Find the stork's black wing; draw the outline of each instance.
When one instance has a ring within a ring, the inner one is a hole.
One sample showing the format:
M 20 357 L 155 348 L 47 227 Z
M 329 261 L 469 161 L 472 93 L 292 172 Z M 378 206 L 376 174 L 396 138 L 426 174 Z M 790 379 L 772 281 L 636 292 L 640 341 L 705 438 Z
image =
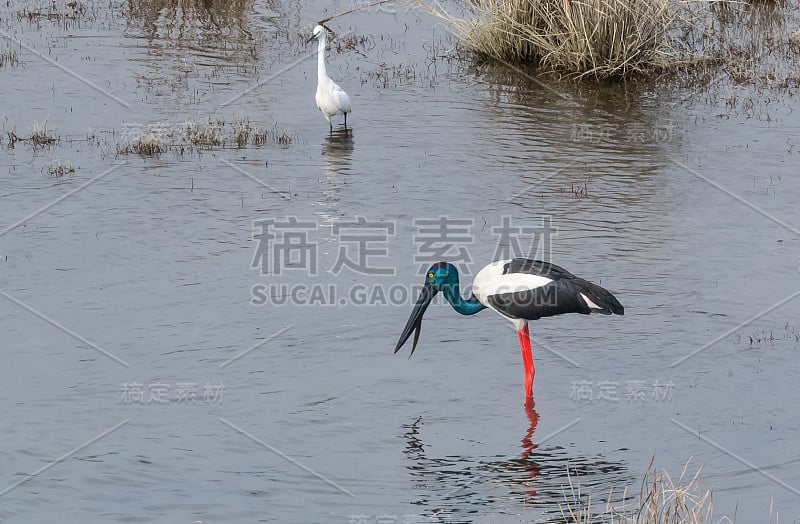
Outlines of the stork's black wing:
M 552 280 L 550 283 L 531 289 L 488 295 L 487 300 L 492 307 L 507 317 L 531 320 L 567 313 L 577 313 L 586 314 L 593 313 L 624 315 L 624 308 L 612 293 L 597 285 L 575 276 L 559 266 L 546 262 L 522 258 L 515 258 L 504 265 L 502 274 L 524 273 L 544 277 Z

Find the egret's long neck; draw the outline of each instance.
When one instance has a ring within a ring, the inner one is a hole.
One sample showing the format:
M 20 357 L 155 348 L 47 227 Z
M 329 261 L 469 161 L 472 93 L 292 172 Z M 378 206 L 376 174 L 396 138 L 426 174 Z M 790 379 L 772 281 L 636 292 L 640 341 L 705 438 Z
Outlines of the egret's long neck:
M 442 287 L 442 291 L 445 297 L 454 309 L 459 313 L 463 315 L 472 315 L 486 308 L 487 307 L 482 304 L 473 296 L 467 300 L 463 299 L 459 290 L 459 281 L 457 273 L 454 278 L 452 276 L 450 281 Z
M 324 34 L 319 36 L 318 49 L 318 83 L 324 83 L 328 81 L 328 77 L 326 71 L 324 52 L 325 53 L 326 42 Z

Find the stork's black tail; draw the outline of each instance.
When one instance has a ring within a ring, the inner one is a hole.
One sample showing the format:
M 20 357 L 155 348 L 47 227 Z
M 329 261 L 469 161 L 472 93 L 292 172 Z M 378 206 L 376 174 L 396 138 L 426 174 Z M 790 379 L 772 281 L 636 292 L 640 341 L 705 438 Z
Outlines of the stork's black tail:
M 575 278 L 577 286 L 579 292 L 593 314 L 594 313 L 624 315 L 624 307 L 611 292 L 600 286 L 579 278 Z

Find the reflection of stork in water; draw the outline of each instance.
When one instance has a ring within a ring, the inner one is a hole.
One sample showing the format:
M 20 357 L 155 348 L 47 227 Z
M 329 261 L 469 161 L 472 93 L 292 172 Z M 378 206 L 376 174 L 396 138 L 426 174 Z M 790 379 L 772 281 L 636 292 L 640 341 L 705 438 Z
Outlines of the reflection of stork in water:
M 622 462 L 600 456 L 583 456 L 558 445 L 543 447 L 542 438 L 549 440 L 561 433 L 562 429 L 541 438 L 536 443 L 534 437 L 540 417 L 535 409 L 533 397 L 524 404 L 529 424 L 521 439 L 521 455 L 507 458 L 491 455 L 484 457 L 449 455 L 432 458 L 427 450 L 429 442 L 423 439 L 422 432 L 424 421 L 422 417 L 403 426 L 405 445 L 403 453 L 408 461 L 407 469 L 413 482 L 411 500 L 415 506 L 432 510 L 431 522 L 461 523 L 474 522 L 478 511 L 493 513 L 492 507 L 499 503 L 505 510 L 509 500 L 515 499 L 524 508 L 545 512 L 558 512 L 564 500 L 564 487 L 569 481 L 568 474 L 580 476 L 582 485 L 598 492 L 607 492 L 610 487 L 629 483 L 634 480 Z M 626 501 L 626 493 L 615 493 L 614 502 Z
M 537 491 L 531 487 L 541 470 L 540 464 L 535 460 L 534 453 L 538 446 L 532 439 L 540 417 L 534 407 L 533 399 L 529 398 L 525 404 L 525 411 L 529 421 L 529 425 L 522 439 L 522 452 L 520 457 L 506 460 L 477 461 L 478 469 L 473 465 L 464 466 L 460 457 L 450 456 L 440 459 L 426 457 L 425 443 L 420 436 L 420 428 L 422 424 L 422 417 L 418 417 L 415 422 L 402 426 L 407 430 L 404 435 L 406 442 L 404 454 L 416 464 L 409 468 L 415 476 L 434 474 L 446 491 L 445 500 L 462 500 L 464 496 L 474 494 L 466 490 L 472 486 L 476 487 L 494 477 L 515 484 L 521 484 L 527 499 L 537 498 Z M 450 478 L 454 472 L 458 472 L 457 478 Z M 425 480 L 424 485 L 430 484 Z

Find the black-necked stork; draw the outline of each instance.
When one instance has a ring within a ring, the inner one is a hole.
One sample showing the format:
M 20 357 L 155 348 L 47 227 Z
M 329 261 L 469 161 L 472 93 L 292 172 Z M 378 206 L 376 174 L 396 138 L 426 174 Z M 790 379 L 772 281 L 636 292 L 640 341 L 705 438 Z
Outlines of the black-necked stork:
M 436 294 L 441 291 L 455 310 L 462 315 L 472 315 L 486 308 L 492 309 L 512 322 L 517 327 L 525 374 L 525 388 L 526 398 L 531 398 L 535 371 L 531 351 L 528 321 L 566 313 L 595 313 L 624 315 L 624 308 L 612 293 L 599 286 L 575 276 L 559 266 L 546 262 L 522 258 L 516 258 L 509 260 L 500 260 L 487 265 L 475 277 L 472 288 L 472 296 L 468 299 L 462 298 L 459 288 L 459 275 L 456 267 L 446 262 L 438 262 L 429 268 L 420 296 L 394 350 L 395 354 L 414 332 L 411 355 L 415 350 L 420 334 L 423 314 Z

